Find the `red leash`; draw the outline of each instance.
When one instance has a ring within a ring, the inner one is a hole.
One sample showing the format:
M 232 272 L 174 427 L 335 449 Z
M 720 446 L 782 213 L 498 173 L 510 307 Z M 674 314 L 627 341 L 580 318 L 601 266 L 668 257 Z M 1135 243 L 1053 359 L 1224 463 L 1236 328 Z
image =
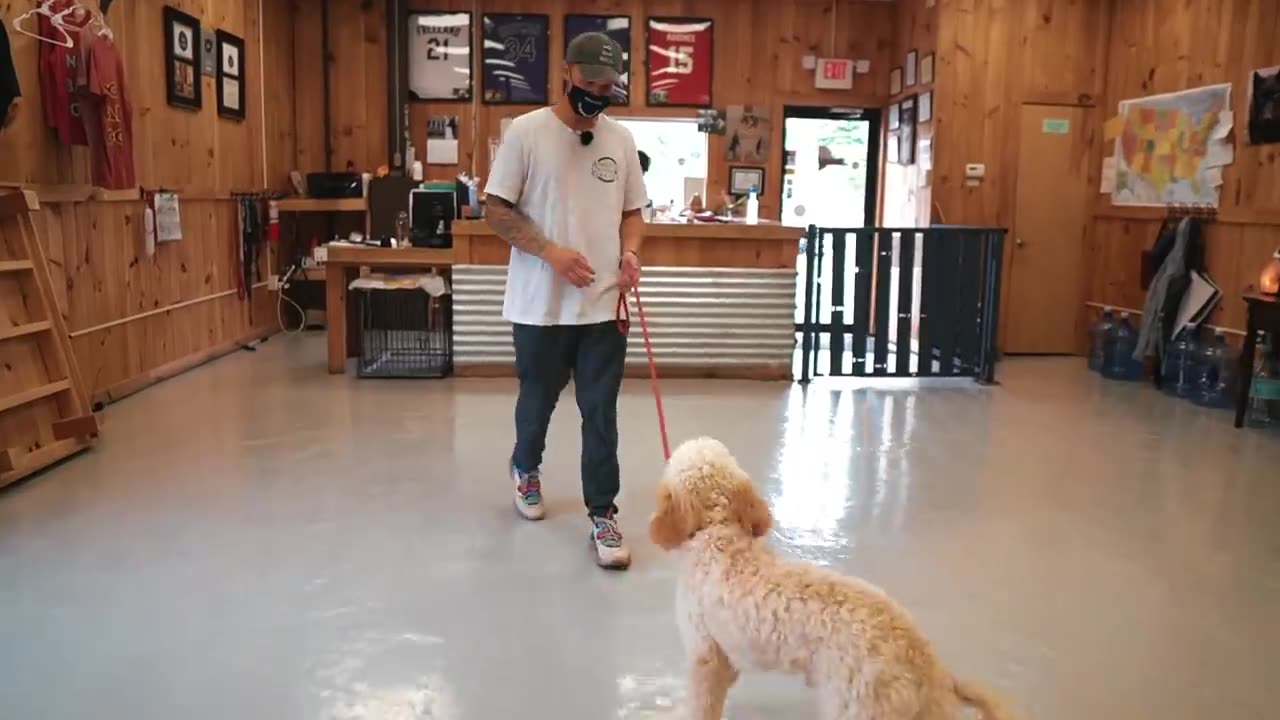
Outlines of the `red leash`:
M 637 313 L 639 317 L 646 351 L 651 379 L 652 388 L 655 400 L 664 456 L 665 461 L 670 459 L 671 453 L 665 416 L 655 360 L 649 330 L 637 285 L 633 290 L 637 306 Z M 631 323 L 629 309 L 625 293 L 619 292 L 616 314 L 616 318 L 619 331 L 624 335 L 628 335 Z

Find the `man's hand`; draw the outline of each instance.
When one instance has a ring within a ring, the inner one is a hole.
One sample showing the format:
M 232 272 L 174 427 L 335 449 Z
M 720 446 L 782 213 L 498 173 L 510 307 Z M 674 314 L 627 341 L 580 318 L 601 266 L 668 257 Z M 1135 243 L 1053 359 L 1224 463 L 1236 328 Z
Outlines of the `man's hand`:
M 595 277 L 595 271 L 590 265 L 586 257 L 574 250 L 552 244 L 543 251 L 541 258 L 550 265 L 557 275 L 578 288 L 583 288 L 593 284 Z
M 640 278 L 641 265 L 637 254 L 633 251 L 628 250 L 623 253 L 619 267 L 618 284 L 620 291 L 625 293 L 630 291 L 637 286 Z

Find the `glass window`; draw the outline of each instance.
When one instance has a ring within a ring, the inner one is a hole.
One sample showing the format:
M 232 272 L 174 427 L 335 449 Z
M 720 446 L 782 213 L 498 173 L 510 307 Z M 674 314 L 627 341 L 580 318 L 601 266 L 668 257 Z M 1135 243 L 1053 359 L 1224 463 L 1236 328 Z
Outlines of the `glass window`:
M 705 181 L 707 173 L 707 136 L 698 130 L 695 119 L 642 119 L 626 117 L 616 119 L 632 132 L 638 149 L 650 156 L 650 167 L 645 177 L 647 192 L 658 213 L 664 210 L 678 212 L 686 206 L 692 193 L 696 192 L 705 196 Z

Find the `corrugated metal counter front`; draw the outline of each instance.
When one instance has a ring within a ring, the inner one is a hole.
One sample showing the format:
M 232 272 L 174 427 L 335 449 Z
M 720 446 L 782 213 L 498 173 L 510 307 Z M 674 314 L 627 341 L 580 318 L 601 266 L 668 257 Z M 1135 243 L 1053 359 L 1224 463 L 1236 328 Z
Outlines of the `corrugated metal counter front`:
M 736 368 L 752 377 L 770 376 L 789 377 L 795 341 L 796 270 L 647 267 L 643 276 L 643 299 L 659 366 L 685 369 L 681 374 L 739 375 L 729 371 Z M 454 334 L 455 364 L 463 374 L 469 365 L 473 374 L 510 374 L 514 359 L 510 325 L 500 316 L 507 271 L 506 266 L 463 265 L 453 268 Z M 642 366 L 646 361 L 633 299 L 631 311 L 635 324 L 628 350 L 628 364 Z
M 796 254 L 802 230 L 767 226 L 695 225 L 650 223 L 643 253 L 645 264 L 641 285 L 656 358 L 664 376 L 770 379 L 790 379 L 795 342 Z M 457 222 L 454 229 L 457 260 L 453 268 L 454 334 L 455 366 L 459 375 L 510 376 L 515 372 L 511 327 L 501 316 L 509 249 L 483 222 Z M 637 313 L 632 298 L 632 334 L 628 349 L 628 375 L 648 374 Z

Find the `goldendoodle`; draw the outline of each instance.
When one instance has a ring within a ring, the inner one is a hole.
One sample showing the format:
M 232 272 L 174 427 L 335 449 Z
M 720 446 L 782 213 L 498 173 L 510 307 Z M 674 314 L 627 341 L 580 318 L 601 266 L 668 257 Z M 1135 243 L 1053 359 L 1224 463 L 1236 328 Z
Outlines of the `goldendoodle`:
M 773 523 L 768 506 L 725 446 L 707 437 L 684 442 L 671 457 L 658 488 L 657 509 L 650 521 L 650 538 L 663 549 L 685 551 L 675 593 L 678 625 L 690 659 L 690 720 L 721 720 L 727 694 L 741 670 L 781 671 L 805 676 L 807 684 L 818 691 L 823 720 L 953 720 L 965 705 L 977 708 L 987 720 L 1007 720 L 1010 716 L 987 690 L 954 677 L 941 665 L 928 640 L 907 613 L 876 586 L 813 565 L 782 559 L 761 540 Z

